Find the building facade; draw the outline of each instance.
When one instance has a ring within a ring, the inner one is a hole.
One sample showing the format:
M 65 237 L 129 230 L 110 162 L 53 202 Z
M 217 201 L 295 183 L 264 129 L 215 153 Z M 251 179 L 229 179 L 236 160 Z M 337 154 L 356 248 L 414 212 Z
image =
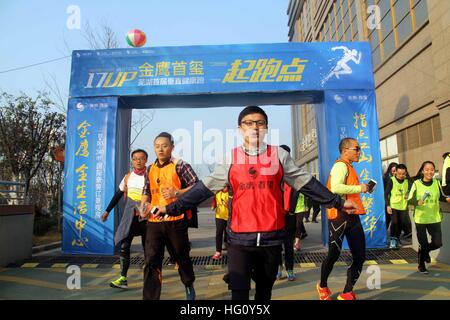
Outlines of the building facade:
M 424 160 L 434 161 L 439 171 L 442 167 L 442 154 L 450 149 L 450 1 L 434 0 L 290 0 L 288 10 L 289 41 L 305 42 L 326 41 L 369 41 L 371 45 L 380 133 L 380 147 L 384 171 L 389 162 L 398 162 L 407 164 L 411 175 L 415 174 Z M 317 135 L 314 108 L 310 105 L 293 105 L 292 109 L 293 153 L 298 165 L 313 173 L 318 173 Z

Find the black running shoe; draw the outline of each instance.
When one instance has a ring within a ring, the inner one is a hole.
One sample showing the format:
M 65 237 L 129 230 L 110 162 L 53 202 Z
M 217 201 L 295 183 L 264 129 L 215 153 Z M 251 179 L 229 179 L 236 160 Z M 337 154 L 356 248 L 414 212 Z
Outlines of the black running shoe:
M 418 272 L 419 272 L 423 274 L 429 274 L 429 273 L 425 266 L 423 265 L 419 265 L 418 268 Z

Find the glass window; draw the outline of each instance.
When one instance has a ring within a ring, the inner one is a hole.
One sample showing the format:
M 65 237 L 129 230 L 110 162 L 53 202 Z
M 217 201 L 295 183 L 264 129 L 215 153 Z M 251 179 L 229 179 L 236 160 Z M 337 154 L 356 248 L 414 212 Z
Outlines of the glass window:
M 384 139 L 380 141 L 380 145 L 381 157 L 383 159 L 387 158 L 387 152 L 386 139 Z
M 440 117 L 439 115 L 433 118 L 432 117 L 433 134 L 433 138 L 434 142 L 437 142 L 442 140 L 442 133 L 441 128 Z
M 416 28 L 420 27 L 420 26 L 428 20 L 428 11 L 427 7 L 426 0 L 421 0 L 415 7 L 414 9 L 416 18 Z
M 390 8 L 391 10 L 390 4 L 390 0 L 379 0 L 378 5 L 380 7 L 380 11 L 381 17 L 385 17 L 389 12 L 390 14 Z M 405 1 L 409 1 L 407 0 L 402 0 Z
M 380 65 L 381 61 L 380 48 L 378 47 L 373 51 L 372 56 L 372 58 L 373 66 L 376 67 L 379 65 Z
M 420 145 L 423 146 L 428 145 L 433 143 L 432 124 L 432 123 L 431 119 L 430 119 L 419 124 L 419 129 Z
M 389 137 L 386 139 L 387 152 L 387 156 L 389 157 L 396 156 L 398 153 L 397 141 L 397 137 L 398 136 L 394 135 Z
M 404 152 L 408 150 L 407 146 L 407 142 L 406 129 L 397 133 L 398 151 L 400 152 Z
M 337 30 L 338 38 L 341 39 L 343 34 L 342 29 L 342 24 L 339 24 Z
M 375 48 L 379 45 L 379 43 L 378 30 L 375 29 L 375 32 L 372 33 L 369 38 L 370 38 L 370 42 L 373 50 Z
M 352 37 L 351 33 L 351 29 L 349 26 L 345 32 L 345 41 L 349 41 L 353 40 Z
M 357 19 L 354 19 L 352 22 L 352 27 L 354 35 L 354 38 L 356 38 L 355 34 L 359 33 L 358 32 Z
M 390 32 L 392 33 L 388 35 L 384 41 L 383 39 L 384 55 L 384 59 L 386 59 L 392 54 L 395 49 L 395 43 L 394 32 Z
M 344 25 L 346 29 L 350 24 L 350 17 L 348 13 L 346 13 L 346 15 L 344 17 Z
M 385 37 L 390 33 L 393 28 L 392 20 L 392 16 L 393 15 L 389 14 L 382 19 L 381 24 L 382 37 L 384 38 Z
M 356 1 L 353 1 L 351 5 L 352 16 L 355 17 L 356 17 L 357 13 L 356 5 Z
M 382 171 L 383 173 L 386 172 L 386 171 L 388 167 L 388 162 L 390 161 L 386 160 L 384 161 L 382 161 Z
M 340 1 L 335 2 L 336 4 L 336 16 L 338 20 L 341 19 L 341 5 Z
M 340 22 L 340 20 L 336 19 L 335 20 L 333 24 L 333 33 L 336 33 L 338 26 L 338 22 Z
M 418 125 L 415 125 L 406 129 L 407 135 L 408 146 L 408 150 L 411 150 L 416 148 L 420 146 L 420 139 L 419 134 Z
M 398 24 L 406 15 L 410 13 L 410 9 L 409 0 L 408 1 L 402 0 L 397 0 L 397 1 L 394 6 L 395 8 L 396 23 Z
M 410 14 L 401 21 L 397 27 L 397 32 L 399 45 L 405 41 L 412 33 L 412 22 Z
M 349 9 L 348 4 L 348 0 L 342 0 L 343 10 L 343 12 L 344 14 L 348 12 Z

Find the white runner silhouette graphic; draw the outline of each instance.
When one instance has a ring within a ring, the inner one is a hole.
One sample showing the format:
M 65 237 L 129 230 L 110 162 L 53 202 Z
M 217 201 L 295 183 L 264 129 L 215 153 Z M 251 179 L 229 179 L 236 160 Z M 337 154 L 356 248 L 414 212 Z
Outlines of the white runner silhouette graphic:
M 355 48 L 351 50 L 344 46 L 338 46 L 331 49 L 333 51 L 339 50 L 343 50 L 344 56 L 339 60 L 334 68 L 330 72 L 322 81 L 322 85 L 334 76 L 338 79 L 340 79 L 340 75 L 352 74 L 352 69 L 348 66 L 348 62 L 352 61 L 358 65 L 359 65 L 361 61 L 362 53 L 357 51 Z

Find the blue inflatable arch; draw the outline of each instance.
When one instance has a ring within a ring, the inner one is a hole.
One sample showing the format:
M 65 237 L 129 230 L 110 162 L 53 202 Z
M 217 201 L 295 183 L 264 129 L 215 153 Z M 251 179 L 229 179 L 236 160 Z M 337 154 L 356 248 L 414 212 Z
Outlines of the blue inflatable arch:
M 71 254 L 92 254 L 109 255 L 114 254 L 113 234 L 118 222 L 118 214 L 103 224 L 99 218 L 129 166 L 129 151 L 132 108 L 209 107 L 223 106 L 315 104 L 316 108 L 319 143 L 320 176 L 323 184 L 334 162 L 339 156 L 337 146 L 340 139 L 348 136 L 357 138 L 362 148 L 361 162 L 355 166 L 363 182 L 373 178 L 381 183 L 382 179 L 377 116 L 370 46 L 364 42 L 345 43 L 296 43 L 146 48 L 138 49 L 114 49 L 73 52 L 69 102 L 68 107 L 64 194 L 63 252 Z M 379 187 L 373 194 L 362 196 L 368 214 L 361 217 L 369 248 L 385 247 L 386 241 L 383 189 Z M 327 232 L 323 232 L 323 242 L 327 243 Z M 321 227 L 326 230 L 325 221 Z

